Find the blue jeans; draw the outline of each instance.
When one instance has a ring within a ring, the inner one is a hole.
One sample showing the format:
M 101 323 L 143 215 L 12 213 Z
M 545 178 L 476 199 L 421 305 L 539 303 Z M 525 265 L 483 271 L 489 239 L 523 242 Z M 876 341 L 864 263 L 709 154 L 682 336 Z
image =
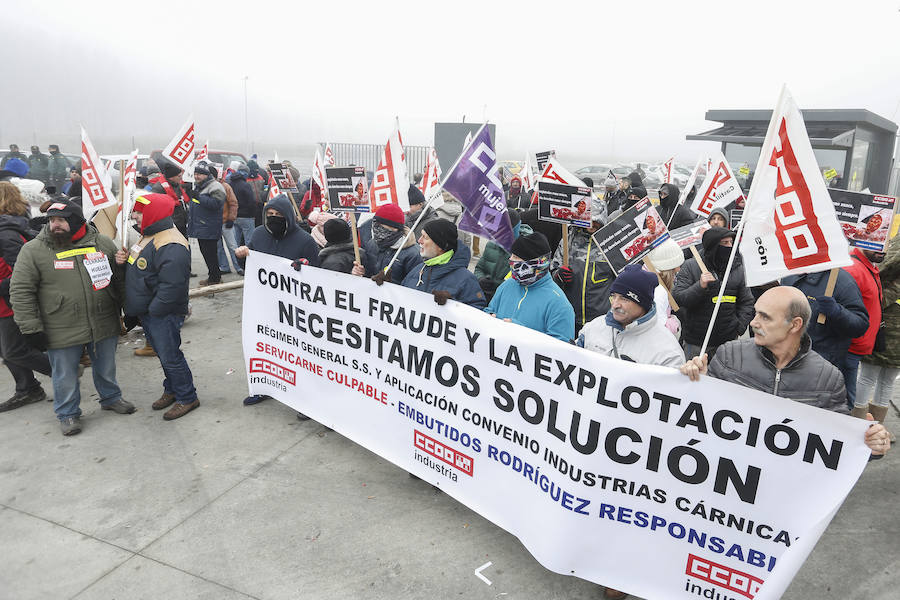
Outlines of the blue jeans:
M 80 388 L 78 374 L 79 364 L 85 345 L 92 362 L 91 369 L 95 388 L 100 398 L 100 406 L 108 406 L 121 399 L 121 391 L 116 380 L 115 354 L 117 343 L 117 335 L 93 343 L 48 350 L 48 357 L 51 365 L 54 400 L 54 410 L 58 419 L 62 420 L 69 417 L 80 417 L 82 413 L 80 406 Z
M 231 271 L 225 252 L 224 246 L 227 246 L 232 265 L 234 265 L 235 271 L 242 271 L 242 267 L 240 266 L 236 257 L 234 251 L 237 246 L 235 238 L 236 232 L 234 227 L 226 228 L 223 224 L 222 234 L 217 243 L 217 256 L 219 264 L 219 268 L 222 273 L 227 273 Z M 225 242 L 223 246 L 223 239 Z
M 847 352 L 840 367 L 840 371 L 844 377 L 847 396 L 847 404 L 849 409 L 853 410 L 857 389 L 857 378 L 861 356 Z
M 240 245 L 248 245 L 253 232 L 256 227 L 254 217 L 238 217 L 235 221 L 235 227 L 240 230 L 241 239 L 237 239 L 239 235 L 235 232 L 236 241 Z
M 142 315 L 141 322 L 147 341 L 151 344 L 158 356 L 165 376 L 163 383 L 164 391 L 175 396 L 176 402 L 183 404 L 190 404 L 198 398 L 193 383 L 192 373 L 180 348 L 181 342 L 180 331 L 185 319 L 184 315 L 168 315 L 161 317 L 155 317 L 148 315 Z

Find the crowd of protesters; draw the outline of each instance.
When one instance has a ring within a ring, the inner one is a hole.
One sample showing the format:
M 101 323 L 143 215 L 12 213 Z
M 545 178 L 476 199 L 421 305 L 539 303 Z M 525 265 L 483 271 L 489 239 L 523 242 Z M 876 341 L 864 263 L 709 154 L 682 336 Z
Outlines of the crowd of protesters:
M 824 409 L 875 421 L 864 436 L 874 459 L 884 455 L 894 438 L 883 426 L 900 365 L 900 242 L 891 241 L 886 253 L 852 248 L 853 265 L 839 271 L 833 293 L 826 293 L 826 273 L 792 276 L 756 289 L 746 286 L 736 235 L 722 210 L 714 210 L 695 256 L 668 239 L 649 254 L 649 268 L 634 263 L 615 273 L 591 234 L 648 195 L 639 173 L 605 181 L 591 201 L 591 227 L 569 227 L 566 257 L 561 225 L 538 219 L 534 193 L 515 175 L 506 186 L 508 214 L 515 238 L 509 251 L 491 241 L 474 261 L 467 235 L 456 227 L 463 209 L 449 194 L 442 209 L 433 209 L 415 184 L 408 187 L 409 212 L 389 203 L 359 224 L 357 243 L 345 215 L 321 210 L 322 191 L 311 181 L 299 182 L 300 196 L 268 195 L 267 174 L 255 160 L 231 163 L 223 174 L 209 163 L 196 164 L 190 185 L 176 163 L 150 161 L 138 172 L 135 204 L 130 219 L 141 240 L 130 248 L 119 247 L 83 216 L 79 173 L 52 144 L 47 157 L 35 146 L 27 157 L 13 144 L 0 167 L 0 353 L 15 382 L 14 394 L 0 405 L 0 412 L 51 399 L 33 373 L 52 377 L 53 406 L 64 436 L 81 432 L 80 376 L 90 366 L 101 409 L 130 415 L 137 408 L 123 397 L 116 379 L 115 355 L 118 336 L 142 326 L 147 344 L 135 354 L 158 357 L 163 373 L 162 395 L 150 405 L 168 420 L 180 418 L 200 405 L 192 373 L 181 349 L 181 328 L 190 311 L 188 300 L 191 274 L 190 237 L 195 239 L 209 274 L 198 286 L 220 284 L 223 272 L 243 275 L 247 255 L 258 252 L 289 259 L 297 271 L 309 265 L 431 294 L 439 305 L 454 299 L 498 318 L 615 359 L 674 368 L 695 380 L 705 374 Z M 700 219 L 677 201 L 681 191 L 672 183 L 658 189 L 660 215 L 674 228 Z M 732 251 L 736 257 L 723 289 L 722 283 Z M 249 396 L 243 404 L 256 404 L 267 396 Z M 607 588 L 607 598 L 625 596 Z

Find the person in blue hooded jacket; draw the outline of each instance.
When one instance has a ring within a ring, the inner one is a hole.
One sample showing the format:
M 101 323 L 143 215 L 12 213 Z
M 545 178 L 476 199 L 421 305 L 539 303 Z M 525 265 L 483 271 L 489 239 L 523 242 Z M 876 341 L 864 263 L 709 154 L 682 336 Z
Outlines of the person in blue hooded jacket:
M 315 266 L 319 266 L 319 248 L 312 236 L 298 226 L 296 215 L 286 194 L 279 194 L 266 204 L 264 214 L 264 223 L 253 231 L 248 244 L 235 249 L 236 256 L 241 259 L 245 259 L 251 251 L 257 251 Z
M 490 303 L 484 310 L 500 319 L 516 323 L 567 342 L 575 337 L 575 312 L 564 293 L 549 275 L 551 249 L 547 239 L 542 233 L 534 233 L 517 238 L 511 247 L 510 266 L 511 277 L 500 285 Z
M 486 305 L 484 294 L 474 274 L 468 270 L 471 254 L 469 248 L 459 239 L 456 225 L 448 220 L 438 218 L 426 223 L 418 240 L 423 263 L 413 268 L 402 281 L 402 286 L 428 293 L 434 293 L 437 304 L 443 304 L 450 298 L 480 309 Z

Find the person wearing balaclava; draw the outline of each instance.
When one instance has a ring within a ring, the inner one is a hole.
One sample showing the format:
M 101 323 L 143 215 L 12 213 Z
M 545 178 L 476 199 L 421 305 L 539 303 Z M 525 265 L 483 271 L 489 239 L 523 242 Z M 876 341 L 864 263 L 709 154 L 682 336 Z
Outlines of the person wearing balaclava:
M 440 218 L 427 222 L 418 240 L 419 251 L 424 262 L 410 271 L 402 281 L 402 286 L 428 293 L 433 293 L 438 304 L 444 304 L 449 298 L 480 309 L 486 305 L 483 293 L 474 274 L 467 269 L 472 256 L 469 248 L 459 239 L 456 225 L 450 221 Z
M 286 194 L 282 193 L 269 200 L 264 209 L 264 223 L 253 231 L 248 244 L 238 247 L 234 252 L 239 259 L 245 259 L 254 251 L 290 259 L 294 268 L 299 271 L 303 265 L 320 266 L 319 255 L 319 247 L 310 234 L 300 228 L 292 204 Z M 244 405 L 253 405 L 271 397 L 263 395 L 251 395 L 243 400 Z M 301 413 L 297 413 L 299 419 L 304 420 L 309 418 Z
M 124 297 L 124 276 L 115 242 L 85 221 L 81 208 L 70 201 L 56 201 L 48 207 L 48 222 L 36 237 L 23 246 L 17 258 L 10 285 L 10 296 L 16 324 L 29 344 L 39 351 L 47 350 L 52 372 L 54 408 L 63 435 L 74 435 L 81 431 L 79 365 L 85 345 L 92 363 L 92 376 L 101 408 L 123 414 L 133 413 L 136 407 L 123 399 L 116 377 L 115 353 L 120 329 L 119 315 Z
M 725 228 L 714 227 L 703 233 L 701 258 L 707 271 L 703 271 L 694 257 L 686 261 L 676 276 L 672 294 L 680 308 L 678 315 L 682 322 L 682 340 L 688 361 L 699 354 L 713 311 L 735 238 L 735 233 Z M 755 313 L 753 296 L 746 285 L 740 252 L 735 256 L 706 352 L 711 360 L 717 347 L 728 341 L 736 339 L 746 330 Z
M 402 282 L 409 272 L 410 272 L 423 262 L 415 239 L 405 224 L 406 218 L 401 208 L 394 204 L 386 204 L 378 208 L 372 220 L 372 238 L 364 246 L 366 256 L 363 265 L 355 264 L 352 273 L 353 275 L 377 276 L 381 282 L 386 281 Z M 393 263 L 388 274 L 384 272 L 396 253 L 397 258 Z
M 691 223 L 699 218 L 687 208 L 678 202 L 680 194 L 678 187 L 674 184 L 670 183 L 665 183 L 659 189 L 659 205 L 655 208 L 669 230 L 673 230 Z
M 572 341 L 575 333 L 575 311 L 563 292 L 550 275 L 551 249 L 546 237 L 539 232 L 516 238 L 513 244 L 509 261 L 511 277 L 500 285 L 490 303 L 484 310 L 495 317 L 536 330 L 566 342 Z

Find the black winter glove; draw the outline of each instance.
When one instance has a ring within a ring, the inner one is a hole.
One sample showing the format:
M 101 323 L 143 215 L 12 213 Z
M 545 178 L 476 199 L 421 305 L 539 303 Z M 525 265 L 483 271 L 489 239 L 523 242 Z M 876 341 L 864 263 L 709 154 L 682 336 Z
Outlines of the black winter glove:
M 564 288 L 568 286 L 572 282 L 574 278 L 574 274 L 571 268 L 564 266 L 560 266 L 554 274 L 554 279 L 560 286 Z
M 30 346 L 42 352 L 46 351 L 48 346 L 48 339 L 46 335 L 42 330 L 31 334 L 23 334 L 26 341 Z
M 123 318 L 123 323 L 125 327 L 126 331 L 130 331 L 136 327 L 140 325 L 140 321 L 138 317 L 125 315 Z
M 447 300 L 452 298 L 450 291 L 440 290 L 433 291 L 433 295 L 435 303 L 442 306 L 446 304 Z
M 392 282 L 390 270 L 386 272 L 382 270 L 370 278 L 379 286 L 386 282 Z
M 230 229 L 234 227 L 234 221 L 226 221 L 224 225 L 226 229 Z
M 300 272 L 303 265 L 309 265 L 308 259 L 304 258 L 299 258 L 294 260 L 291 264 L 292 268 L 296 271 Z
M 829 296 L 819 296 L 816 300 L 818 311 L 828 319 L 837 315 L 841 312 L 841 307 L 833 297 Z

